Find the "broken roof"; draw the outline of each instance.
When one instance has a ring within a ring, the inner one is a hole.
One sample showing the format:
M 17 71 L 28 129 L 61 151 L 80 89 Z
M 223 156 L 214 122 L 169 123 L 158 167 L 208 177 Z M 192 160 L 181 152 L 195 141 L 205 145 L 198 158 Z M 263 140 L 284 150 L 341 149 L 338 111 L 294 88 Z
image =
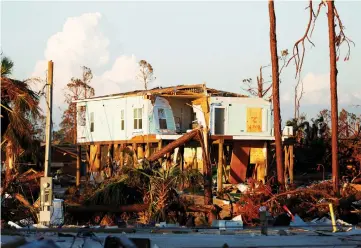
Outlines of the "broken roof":
M 114 98 L 119 97 L 141 96 L 144 95 L 155 95 L 170 96 L 168 97 L 175 96 L 182 96 L 186 97 L 195 98 L 200 97 L 206 95 L 211 96 L 234 97 L 247 97 L 247 96 L 240 94 L 209 88 L 204 84 L 195 84 L 193 85 L 181 85 L 165 87 L 156 87 L 152 89 L 146 90 L 139 90 L 121 93 L 107 95 L 94 97 L 82 100 L 74 101 L 77 102 L 86 101 L 94 99 Z

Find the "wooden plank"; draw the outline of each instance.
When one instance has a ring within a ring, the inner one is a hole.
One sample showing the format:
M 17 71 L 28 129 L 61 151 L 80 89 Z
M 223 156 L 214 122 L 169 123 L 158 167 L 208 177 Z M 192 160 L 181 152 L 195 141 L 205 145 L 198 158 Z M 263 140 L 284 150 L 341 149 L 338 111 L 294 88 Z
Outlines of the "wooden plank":
M 250 163 L 253 164 L 264 163 L 265 161 L 264 150 L 263 152 L 264 148 L 253 148 L 252 146 L 250 153 Z
M 216 141 L 221 139 L 224 140 L 233 140 L 233 136 L 231 135 L 212 135 L 210 136 L 211 140 L 216 140 Z
M 131 139 L 129 140 L 132 142 L 139 142 L 139 141 L 143 143 L 146 143 L 147 141 L 149 142 L 150 140 L 154 140 L 156 139 L 156 135 L 152 134 L 148 134 L 150 135 L 141 135 L 135 136 Z

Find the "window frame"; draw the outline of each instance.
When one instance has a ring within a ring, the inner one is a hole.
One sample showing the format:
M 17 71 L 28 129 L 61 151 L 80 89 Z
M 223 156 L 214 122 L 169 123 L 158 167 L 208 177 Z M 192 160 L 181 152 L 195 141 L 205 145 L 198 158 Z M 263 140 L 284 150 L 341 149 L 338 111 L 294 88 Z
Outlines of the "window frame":
M 83 126 L 82 127 L 86 126 L 86 107 L 84 104 L 83 106 L 79 106 L 78 109 L 78 120 L 79 126 Z
M 133 108 L 133 129 L 136 130 L 142 130 L 143 128 L 143 108 L 141 107 L 137 108 Z
M 125 110 L 123 109 L 121 110 L 120 119 L 121 119 L 120 122 L 120 130 L 123 131 L 125 130 Z
M 90 132 L 94 132 L 95 130 L 94 112 L 91 112 L 90 115 Z
M 169 129 L 167 127 L 167 120 L 165 110 L 164 108 L 158 108 L 158 125 L 160 130 L 165 130 Z M 165 125 L 165 127 L 162 127 L 161 122 L 161 120 L 165 121 L 163 122 Z M 162 112 L 162 116 L 161 117 L 160 112 Z

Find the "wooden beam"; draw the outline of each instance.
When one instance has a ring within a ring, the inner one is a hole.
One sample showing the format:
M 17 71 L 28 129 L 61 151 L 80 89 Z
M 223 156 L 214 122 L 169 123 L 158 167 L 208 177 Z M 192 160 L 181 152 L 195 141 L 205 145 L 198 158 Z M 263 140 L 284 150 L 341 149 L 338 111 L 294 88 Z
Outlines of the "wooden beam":
M 144 143 L 144 144 L 149 142 L 150 143 L 156 143 L 160 140 L 156 138 L 156 135 L 149 134 L 151 135 L 142 135 L 136 136 L 129 140 L 121 140 L 103 141 L 98 141 L 88 142 L 78 143 L 78 145 L 103 145 L 120 144 L 124 144 L 131 143 L 129 144 L 138 143 L 136 144 Z
M 183 98 L 192 99 L 196 99 L 200 97 L 201 97 L 205 96 L 202 94 L 186 95 L 174 95 L 166 94 L 162 94 L 162 97 L 177 98 Z
M 199 129 L 195 129 L 190 132 L 185 134 L 179 138 L 177 140 L 173 141 L 167 145 L 166 146 L 150 156 L 148 159 L 151 162 L 157 160 L 162 157 L 169 152 L 171 152 L 176 148 L 182 145 L 191 140 L 196 136 L 198 135 L 199 131 Z
M 215 140 L 217 141 L 221 139 L 224 140 L 233 140 L 233 136 L 229 135 L 211 135 L 211 140 Z
M 218 147 L 219 145 L 218 152 L 218 158 L 217 175 L 217 191 L 220 192 L 222 191 L 223 187 L 223 152 L 223 140 L 219 140 Z

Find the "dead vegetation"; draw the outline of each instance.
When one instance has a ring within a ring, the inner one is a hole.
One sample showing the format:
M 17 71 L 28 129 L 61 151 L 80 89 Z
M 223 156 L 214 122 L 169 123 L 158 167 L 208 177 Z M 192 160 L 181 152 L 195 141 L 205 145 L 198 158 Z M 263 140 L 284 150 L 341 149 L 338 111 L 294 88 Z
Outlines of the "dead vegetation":
M 323 182 L 313 184 L 307 187 L 301 187 L 296 189 L 292 189 L 278 194 L 272 194 L 270 185 L 260 185 L 255 188 L 250 188 L 250 190 L 242 194 L 241 195 L 239 201 L 235 203 L 234 211 L 236 216 L 237 215 L 241 214 L 245 224 L 253 226 L 259 224 L 259 209 L 261 206 L 265 206 L 274 218 L 288 212 L 284 209 L 289 209 L 292 214 L 296 214 L 306 221 L 310 221 L 313 219 L 327 216 L 329 212 L 329 203 L 332 203 L 337 209 L 335 216 L 343 218 L 347 216 L 342 216 L 347 210 L 351 209 L 355 210 L 358 207 L 352 203 L 361 199 L 361 194 L 351 185 L 345 184 L 340 197 L 336 197 L 329 193 L 333 190 L 331 181 L 321 181 Z M 356 216 L 357 217 L 352 221 L 357 224 L 360 216 Z
M 170 223 L 186 223 L 186 210 L 192 203 L 180 197 L 178 190 L 193 186 L 192 183 L 197 184 L 201 182 L 196 182 L 200 177 L 195 177 L 193 173 L 182 173 L 177 166 L 172 166 L 168 168 L 156 167 L 151 168 L 145 163 L 136 169 L 128 166 L 123 167 L 118 176 L 111 179 L 107 179 L 99 185 L 87 184 L 84 188 L 81 194 L 75 187 L 68 189 L 66 202 L 68 210 L 73 213 L 68 216 L 68 221 L 71 222 L 84 220 L 89 222 L 89 219 L 101 221 L 104 214 L 115 223 L 117 218 L 124 218 L 128 221 L 132 221 L 141 224 L 146 224 L 157 223 L 163 221 Z M 86 213 L 86 216 L 78 215 L 83 209 Z M 99 224 L 94 222 L 93 224 Z

